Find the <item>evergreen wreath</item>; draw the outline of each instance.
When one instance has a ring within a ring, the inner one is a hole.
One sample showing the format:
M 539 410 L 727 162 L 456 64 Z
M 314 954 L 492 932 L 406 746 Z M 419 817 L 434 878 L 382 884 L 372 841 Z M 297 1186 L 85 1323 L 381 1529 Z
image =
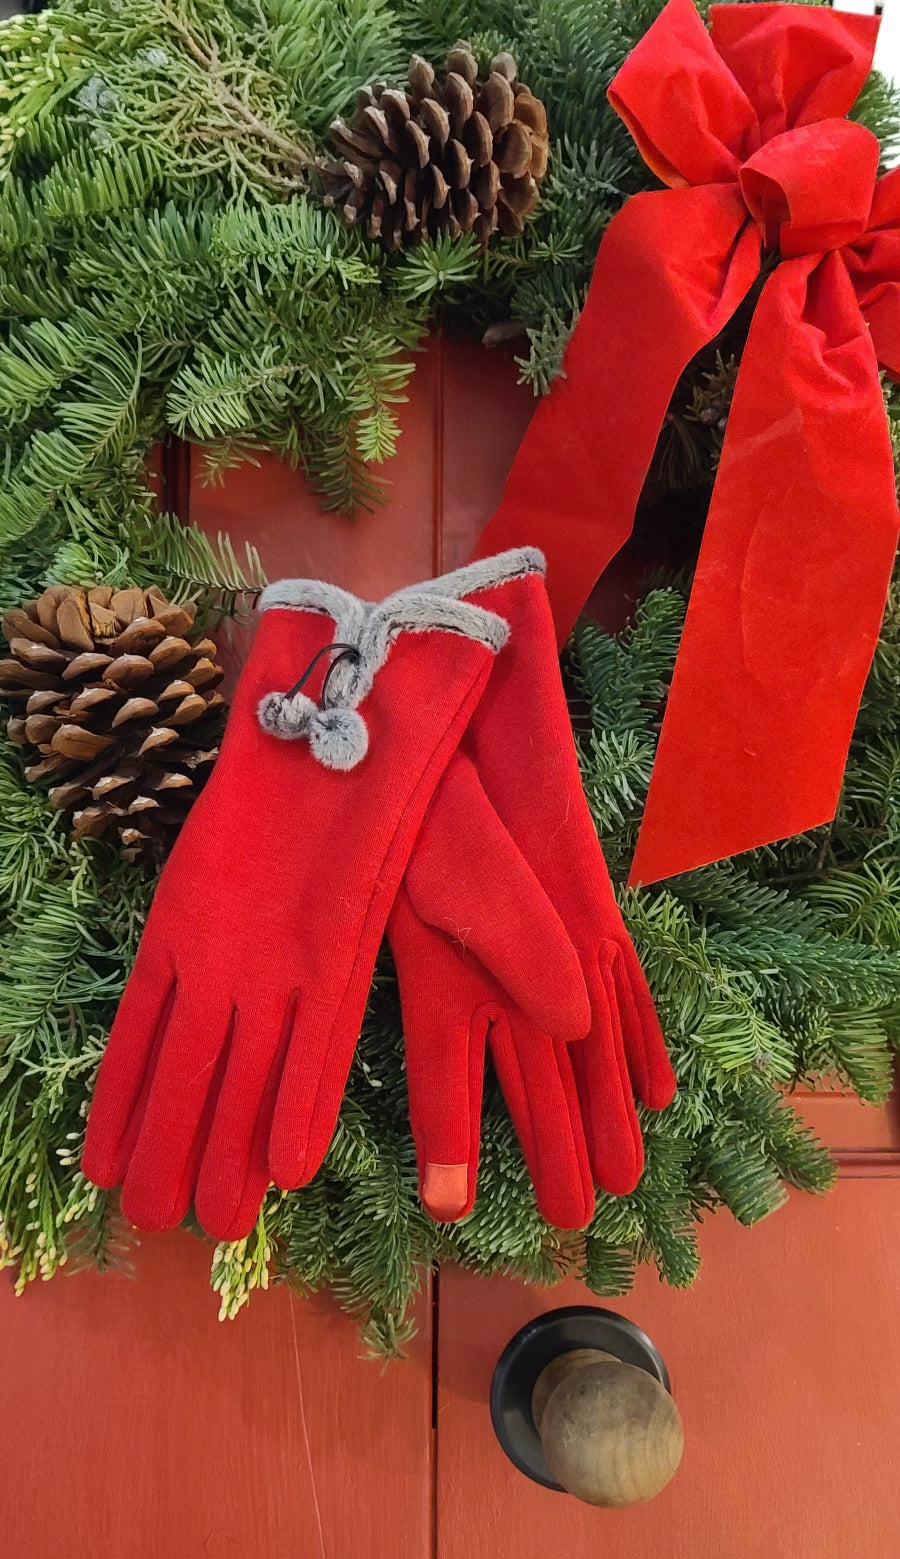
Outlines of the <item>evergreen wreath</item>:
M 343 511 L 378 502 L 377 466 L 396 446 L 396 405 L 413 369 L 415 348 L 434 325 L 519 344 L 522 376 L 542 393 L 555 375 L 607 220 L 650 177 L 604 99 L 609 78 L 660 7 L 655 0 L 64 0 L 53 9 L 0 24 L 0 416 L 5 430 L 0 503 L 0 609 L 13 608 L 48 585 L 158 588 L 169 600 L 198 601 L 202 620 L 235 613 L 264 581 L 258 561 L 160 511 L 147 452 L 173 434 L 204 447 L 210 478 L 262 446 L 302 465 L 327 506 Z M 696 1220 L 719 1204 L 749 1224 L 780 1204 L 786 1184 L 824 1191 L 834 1174 L 826 1152 L 792 1110 L 788 1091 L 799 1081 L 833 1078 L 876 1104 L 887 1096 L 900 1015 L 900 592 L 892 597 L 858 722 L 838 819 L 829 827 L 621 898 L 658 1004 L 680 1081 L 676 1102 L 661 1116 L 642 1114 L 647 1170 L 632 1196 L 600 1197 L 588 1231 L 564 1234 L 543 1224 L 497 1086 L 488 1078 L 478 1204 L 463 1223 L 437 1227 L 420 1210 L 407 1116 L 398 997 L 387 959 L 379 967 L 337 1132 L 322 1171 L 305 1190 L 268 1198 L 251 1239 L 215 1249 L 211 1276 L 228 1317 L 274 1274 L 310 1291 L 328 1283 L 379 1352 L 398 1352 L 408 1332 L 407 1306 L 425 1267 L 439 1259 L 546 1283 L 573 1273 L 601 1296 L 627 1290 L 638 1261 L 653 1260 L 666 1282 L 688 1285 L 697 1271 Z M 111 1197 L 85 1183 L 78 1166 L 89 1092 L 153 891 L 154 871 L 99 840 L 73 838 L 44 795 L 25 781 L 20 749 L 2 737 L 0 762 L 0 1264 L 17 1268 L 19 1287 L 70 1262 L 127 1262 L 128 1233 Z M 505 54 L 549 112 L 550 158 L 537 206 L 519 237 L 442 234 L 391 253 L 324 207 L 317 169 L 334 119 L 351 119 L 359 88 L 405 82 L 412 54 L 438 64 L 465 38 L 483 71 Z M 633 847 L 685 605 L 671 578 L 649 591 L 621 637 L 582 622 L 566 658 L 585 787 L 614 879 L 621 882 Z M 745 308 L 678 385 L 644 495 L 643 524 L 679 528 L 688 555 L 700 532 L 748 317 Z M 896 94 L 873 76 L 856 110 L 889 148 L 900 122 Z M 900 451 L 900 401 L 887 404 Z

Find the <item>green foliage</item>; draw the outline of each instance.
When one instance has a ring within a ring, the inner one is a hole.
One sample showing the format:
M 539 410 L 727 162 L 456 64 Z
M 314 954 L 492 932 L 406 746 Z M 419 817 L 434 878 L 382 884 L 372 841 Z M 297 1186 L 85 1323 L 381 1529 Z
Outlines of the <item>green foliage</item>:
M 719 1204 L 750 1224 L 780 1205 L 787 1184 L 821 1192 L 834 1176 L 828 1156 L 791 1108 L 791 1087 L 824 1078 L 877 1104 L 889 1089 L 891 1046 L 900 1036 L 900 856 L 895 811 L 900 737 L 900 612 L 892 602 L 863 706 L 839 817 L 834 826 L 640 892 L 621 890 L 622 907 L 651 982 L 679 1077 L 679 1093 L 663 1116 L 642 1111 L 648 1167 L 636 1192 L 624 1198 L 603 1196 L 584 1235 L 553 1231 L 538 1215 L 526 1169 L 494 1078 L 487 1077 L 478 1201 L 462 1223 L 438 1228 L 421 1212 L 407 1114 L 398 997 L 387 959 L 377 973 L 339 1127 L 324 1166 L 310 1188 L 286 1195 L 271 1194 L 250 1240 L 215 1249 L 212 1274 L 224 1317 L 235 1314 L 274 1274 L 308 1292 L 327 1283 L 358 1322 L 374 1352 L 400 1353 L 409 1334 L 407 1312 L 424 1272 L 434 1260 L 452 1260 L 481 1273 L 510 1272 L 540 1284 L 577 1274 L 600 1296 L 628 1288 L 637 1262 L 653 1261 L 667 1283 L 689 1285 L 697 1271 L 696 1222 Z M 123 1260 L 123 1234 L 108 1197 L 86 1186 L 77 1168 L 86 1102 L 109 1020 L 130 963 L 152 884 L 95 843 L 71 844 L 43 800 L 23 784 L 15 757 L 6 756 L 0 768 L 0 886 L 5 906 L 0 973 L 0 1184 L 4 1260 L 17 1265 L 20 1283 L 68 1259 Z M 615 879 L 623 880 L 640 813 L 662 697 L 671 673 L 684 604 L 678 591 L 660 588 L 645 597 L 631 627 L 615 640 L 587 621 L 578 626 L 568 654 L 584 780 Z
M 882 151 L 882 172 L 893 165 L 896 159 L 900 121 L 900 90 L 895 83 L 876 70 L 872 72 L 850 113 L 849 118 L 862 123 L 875 133 L 881 143 Z
M 63 0 L 50 11 L 0 24 L 0 421 L 0 607 L 55 581 L 150 585 L 201 601 L 204 613 L 237 613 L 263 581 L 259 560 L 159 512 L 149 452 L 172 432 L 203 445 L 210 477 L 262 445 L 303 466 L 334 509 L 377 502 L 376 465 L 396 446 L 398 410 L 420 338 L 435 320 L 480 331 L 498 323 L 528 343 L 521 371 L 539 392 L 549 384 L 584 296 L 599 237 L 612 214 L 650 178 L 604 96 L 613 72 L 660 6 L 653 0 L 236 0 Z M 487 1077 L 478 1203 L 461 1224 L 437 1227 L 420 1210 L 408 1123 L 398 997 L 388 961 L 379 968 L 340 1120 L 327 1160 L 311 1187 L 267 1200 L 251 1239 L 214 1250 L 211 1277 L 227 1317 L 276 1276 L 308 1292 L 329 1284 L 378 1353 L 402 1351 L 416 1285 L 436 1259 L 547 1283 L 575 1273 L 599 1296 L 625 1291 L 639 1262 L 653 1261 L 667 1283 L 690 1284 L 697 1270 L 697 1220 L 720 1205 L 748 1224 L 777 1207 L 788 1185 L 824 1191 L 833 1167 L 790 1104 L 794 1085 L 829 1078 L 877 1104 L 885 1098 L 900 1012 L 900 594 L 892 598 L 858 722 L 838 818 L 830 827 L 637 893 L 621 890 L 623 909 L 650 978 L 679 1075 L 678 1097 L 661 1117 L 643 1111 L 647 1172 L 631 1197 L 601 1196 L 588 1231 L 565 1235 L 543 1224 L 495 1079 Z M 95 841 L 71 842 L 48 803 L 24 782 L 18 750 L 0 739 L 0 1264 L 15 1267 L 20 1285 L 71 1262 L 125 1263 L 128 1242 L 112 1198 L 87 1185 L 77 1168 L 91 1084 L 152 893 L 152 879 Z M 524 236 L 479 253 L 468 243 L 428 245 L 390 259 L 317 205 L 313 164 L 332 116 L 351 107 L 357 85 L 375 79 L 402 81 L 411 51 L 437 60 L 463 36 L 484 60 L 506 47 L 551 113 L 551 163 L 541 202 Z M 672 586 L 651 590 L 618 640 L 583 622 L 566 662 L 585 787 L 615 882 L 622 884 L 633 848 L 683 617 L 684 597 Z M 753 299 L 679 383 L 645 493 L 645 523 L 659 523 L 659 499 L 672 499 L 689 538 L 699 535 Z M 889 147 L 897 131 L 896 95 L 874 78 L 856 110 Z M 887 390 L 888 415 L 900 454 L 900 405 Z
M 413 368 L 415 346 L 437 314 L 476 329 L 511 317 L 532 347 L 523 371 L 539 390 L 550 381 L 581 302 L 601 229 L 627 193 L 645 179 L 635 148 L 604 101 L 608 80 L 656 7 L 651 0 L 624 12 L 615 0 L 493 0 L 440 7 L 417 0 L 256 0 L 63 0 L 51 10 L 0 24 L 0 317 L 0 410 L 7 433 L 0 497 L 0 550 L 46 527 L 62 532 L 71 507 L 100 492 L 112 507 L 120 501 L 116 473 L 126 461 L 135 469 L 149 445 L 171 431 L 211 449 L 214 469 L 262 444 L 303 467 L 329 506 L 346 512 L 378 502 L 381 488 L 371 469 L 393 454 L 398 432 L 396 408 Z M 484 256 L 469 242 L 428 244 L 392 258 L 318 206 L 315 164 L 333 117 L 351 108 L 356 87 L 376 79 L 402 82 L 413 50 L 439 60 L 460 36 L 470 36 L 486 62 L 497 47 L 515 49 L 523 75 L 550 106 L 554 150 L 542 204 L 521 240 L 496 240 Z
M 514 327 L 527 347 L 522 374 L 541 393 L 553 378 L 584 297 L 602 230 L 628 194 L 653 182 L 630 137 L 607 104 L 605 89 L 622 60 L 660 7 L 654 0 L 453 0 L 255 0 L 62 0 L 50 10 L 0 23 L 0 317 L 0 408 L 7 434 L 0 498 L 0 549 L 28 535 L 45 520 L 60 524 L 72 499 L 103 487 L 114 502 L 116 467 L 170 431 L 216 449 L 215 466 L 263 444 L 304 467 L 330 507 L 346 511 L 378 502 L 380 485 L 370 469 L 394 453 L 398 405 L 411 372 L 415 345 L 436 318 L 477 330 L 499 323 Z M 469 38 L 485 65 L 500 47 L 514 51 L 523 77 L 549 106 L 552 156 L 540 203 L 522 238 L 494 241 L 483 256 L 469 242 L 427 244 L 392 258 L 318 206 L 315 164 L 334 116 L 351 108 L 356 87 L 376 79 L 402 83 L 411 51 L 439 60 L 459 37 Z M 857 111 L 888 143 L 896 121 L 896 93 L 874 76 Z

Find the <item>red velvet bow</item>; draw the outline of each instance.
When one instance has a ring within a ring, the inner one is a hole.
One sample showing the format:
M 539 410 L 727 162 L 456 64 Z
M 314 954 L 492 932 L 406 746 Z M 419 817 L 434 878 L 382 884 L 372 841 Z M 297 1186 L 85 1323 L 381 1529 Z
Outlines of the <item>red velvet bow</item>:
M 758 275 L 763 248 L 782 257 L 762 288 L 743 355 L 630 881 L 646 883 L 824 823 L 834 816 L 855 716 L 881 622 L 900 521 L 878 363 L 900 376 L 900 169 L 876 182 L 879 150 L 873 134 L 845 118 L 870 69 L 878 24 L 874 18 L 783 4 L 715 5 L 708 34 L 690 0 L 671 0 L 617 74 L 608 93 L 650 167 L 670 188 L 634 196 L 615 217 L 602 241 L 587 301 L 565 356 L 564 375 L 538 409 L 478 552 L 484 554 L 527 541 L 545 549 L 559 638 L 564 640 L 597 577 L 630 534 L 638 498 L 674 387 L 687 362 L 720 331 Z

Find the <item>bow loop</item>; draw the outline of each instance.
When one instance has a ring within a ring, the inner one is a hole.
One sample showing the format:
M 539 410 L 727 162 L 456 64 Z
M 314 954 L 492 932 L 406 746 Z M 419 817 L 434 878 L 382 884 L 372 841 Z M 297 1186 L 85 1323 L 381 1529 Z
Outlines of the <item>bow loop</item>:
M 766 249 L 780 251 L 784 258 L 823 253 L 851 244 L 866 231 L 873 199 L 879 158 L 878 139 L 864 127 L 843 119 L 832 119 L 792 129 L 768 141 L 743 165 L 738 179 L 749 210 L 761 228 Z
M 850 241 L 862 231 L 869 208 L 858 218 L 858 191 L 846 192 L 854 207 L 846 220 L 839 210 L 834 222 L 827 207 L 797 220 L 797 202 L 803 198 L 802 178 L 810 175 L 819 196 L 828 173 L 816 161 L 835 156 L 834 183 L 860 176 L 869 195 L 875 174 L 869 167 L 875 138 L 857 126 L 835 129 L 854 102 L 870 70 L 878 26 L 877 18 L 800 8 L 792 15 L 779 3 L 713 6 L 708 33 L 691 0 L 671 0 L 623 64 L 608 91 L 611 105 L 627 125 L 647 166 L 667 185 L 676 187 L 733 181 L 766 145 L 793 132 L 797 138 L 777 153 L 778 159 L 802 159 L 795 178 L 784 168 L 790 185 L 789 210 L 777 216 L 777 197 L 764 189 L 765 178 L 788 189 L 779 172 L 754 171 L 747 182 L 757 204 L 774 204 L 772 216 L 750 207 L 765 229 L 770 247 L 779 247 L 778 230 L 787 222 L 794 236 L 784 254 L 824 251 Z M 823 242 L 798 236 L 801 229 L 823 228 Z M 818 141 L 809 141 L 798 133 L 815 125 Z M 843 192 L 835 190 L 829 198 L 833 206 Z
M 716 50 L 691 0 L 671 0 L 625 61 L 607 91 L 611 105 L 626 124 L 647 166 L 665 183 L 674 188 L 735 181 L 742 162 L 760 145 L 759 127 L 751 103 Z
M 710 41 L 751 104 L 760 128 L 760 143 L 793 128 L 847 115 L 871 70 L 879 23 L 878 18 L 809 6 L 790 7 L 780 3 L 716 4 L 710 8 Z
M 900 167 L 877 181 L 867 232 L 844 252 L 845 263 L 855 289 L 859 306 L 868 326 L 879 363 L 895 378 L 900 379 Z

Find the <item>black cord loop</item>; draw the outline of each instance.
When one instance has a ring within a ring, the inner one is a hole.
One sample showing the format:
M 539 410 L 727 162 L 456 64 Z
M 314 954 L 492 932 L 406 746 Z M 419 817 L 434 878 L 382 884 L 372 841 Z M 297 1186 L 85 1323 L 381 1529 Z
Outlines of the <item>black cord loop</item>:
M 339 642 L 324 645 L 313 658 L 300 678 L 284 696 L 290 698 L 300 692 L 309 679 L 318 663 L 326 653 L 339 651 L 326 671 L 318 704 L 320 711 L 330 707 L 326 698 L 329 682 L 336 667 L 343 662 L 351 661 L 357 665 L 361 658 L 359 649 L 355 645 Z

